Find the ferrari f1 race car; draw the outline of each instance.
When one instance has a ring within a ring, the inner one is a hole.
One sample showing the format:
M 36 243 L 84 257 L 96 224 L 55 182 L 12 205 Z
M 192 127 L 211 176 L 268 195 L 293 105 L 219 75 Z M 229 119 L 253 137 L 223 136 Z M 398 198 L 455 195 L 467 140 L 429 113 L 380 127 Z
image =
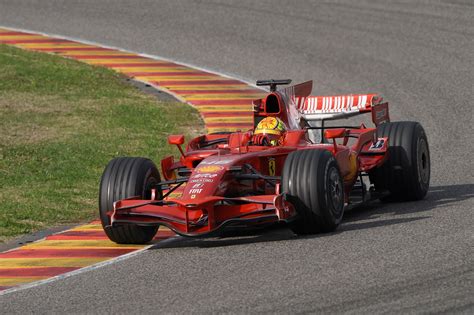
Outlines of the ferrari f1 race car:
M 255 126 L 253 130 L 206 134 L 190 140 L 183 151 L 184 135 L 169 135 L 168 144 L 177 146 L 181 156 L 176 161 L 171 155 L 161 160 L 161 175 L 152 160 L 135 157 L 118 157 L 109 162 L 101 178 L 99 204 L 101 222 L 108 237 L 116 243 L 141 244 L 152 240 L 160 226 L 165 226 L 181 236 L 199 237 L 217 234 L 224 229 L 252 227 L 285 222 L 297 234 L 310 234 L 334 231 L 340 223 L 346 209 L 373 199 L 394 200 L 420 200 L 427 194 L 430 178 L 430 157 L 427 137 L 421 125 L 415 121 L 390 122 L 387 103 L 377 94 L 329 96 L 310 96 L 312 81 L 277 90 L 277 85 L 289 84 L 292 80 L 259 80 L 256 85 L 270 85 L 270 92 L 262 99 L 253 101 Z M 329 126 L 330 120 L 346 118 L 369 112 L 376 127 L 356 126 Z

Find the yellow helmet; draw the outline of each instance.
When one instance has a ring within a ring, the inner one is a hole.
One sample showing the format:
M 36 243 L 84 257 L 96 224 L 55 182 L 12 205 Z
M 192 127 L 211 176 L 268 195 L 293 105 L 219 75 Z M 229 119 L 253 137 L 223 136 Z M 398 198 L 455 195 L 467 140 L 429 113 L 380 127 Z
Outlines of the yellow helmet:
M 287 129 L 285 123 L 281 119 L 274 117 L 266 117 L 260 121 L 255 129 L 254 134 L 263 136 L 268 138 L 269 145 L 273 146 L 278 145 L 281 140 L 284 133 Z
M 277 135 L 281 136 L 287 129 L 285 123 L 281 120 L 279 118 L 273 117 L 266 117 L 259 122 L 255 130 L 255 134 L 268 134 Z

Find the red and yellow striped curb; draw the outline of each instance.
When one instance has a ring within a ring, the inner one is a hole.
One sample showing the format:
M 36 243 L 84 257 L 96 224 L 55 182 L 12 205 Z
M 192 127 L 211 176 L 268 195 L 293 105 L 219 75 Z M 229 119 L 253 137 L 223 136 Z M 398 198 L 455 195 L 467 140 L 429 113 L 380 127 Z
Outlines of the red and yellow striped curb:
M 208 132 L 246 130 L 253 128 L 252 99 L 262 98 L 262 91 L 251 86 L 244 82 L 217 74 L 208 72 L 173 62 L 152 58 L 129 52 L 87 44 L 67 39 L 55 38 L 43 35 L 23 32 L 0 28 L 0 42 L 29 50 L 51 53 L 78 60 L 90 64 L 107 67 L 133 78 L 144 82 L 174 95 L 185 102 L 195 107 L 201 114 Z
M 252 100 L 263 97 L 262 91 L 251 86 L 244 82 L 177 63 L 155 58 L 147 57 L 138 54 L 76 41 L 20 31 L 0 28 L 0 43 L 12 45 L 23 49 L 54 54 L 78 60 L 90 64 L 109 68 L 174 95 L 197 109 L 203 118 L 208 132 L 246 130 L 253 128 Z M 0 291 L 41 280 L 43 280 L 108 260 L 147 247 L 140 245 L 119 245 L 110 241 L 105 234 L 99 222 L 95 221 L 88 224 L 57 234 L 49 236 L 42 240 L 0 254 Z M 154 240 L 156 242 L 175 234 L 162 226 Z
M 0 291 L 37 281 L 46 279 L 102 262 L 145 248 L 151 245 L 120 245 L 110 241 L 105 234 L 99 221 L 92 222 L 57 234 L 51 235 L 41 240 L 0 254 Z M 157 242 L 175 235 L 172 231 L 161 226 L 153 242 Z

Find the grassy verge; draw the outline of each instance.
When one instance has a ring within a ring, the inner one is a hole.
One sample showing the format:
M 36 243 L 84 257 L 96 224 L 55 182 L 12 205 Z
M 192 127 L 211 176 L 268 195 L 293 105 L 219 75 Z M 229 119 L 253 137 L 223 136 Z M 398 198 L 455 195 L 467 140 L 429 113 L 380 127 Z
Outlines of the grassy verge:
M 117 156 L 138 156 L 151 157 L 157 164 L 163 155 L 177 153 L 166 142 L 166 136 L 171 133 L 183 133 L 190 136 L 202 131 L 203 125 L 196 111 L 188 106 L 180 103 L 162 103 L 126 84 L 121 76 L 113 71 L 50 55 L 25 51 L 0 44 L 0 241 L 50 226 L 88 220 L 97 217 L 97 198 L 100 176 L 108 161 Z

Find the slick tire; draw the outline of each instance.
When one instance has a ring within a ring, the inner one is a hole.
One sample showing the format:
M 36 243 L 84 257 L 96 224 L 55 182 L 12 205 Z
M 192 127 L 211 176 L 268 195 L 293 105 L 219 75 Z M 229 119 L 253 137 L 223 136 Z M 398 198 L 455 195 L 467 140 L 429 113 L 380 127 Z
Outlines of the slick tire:
M 150 198 L 152 185 L 160 182 L 160 175 L 154 163 L 148 159 L 136 157 L 119 157 L 110 161 L 103 173 L 100 184 L 99 199 L 99 209 L 101 222 L 105 232 L 111 241 L 121 244 L 145 244 L 152 240 L 159 227 L 142 226 L 131 224 L 115 226 L 110 226 L 110 218 L 106 213 L 113 210 L 113 202 L 134 196 L 142 196 L 145 200 Z
M 388 191 L 389 195 L 381 199 L 384 201 L 411 201 L 423 199 L 426 195 L 429 188 L 430 176 L 430 155 L 427 137 L 422 126 L 416 122 L 405 121 L 397 122 L 385 123 L 377 127 L 377 137 L 388 137 L 388 160 L 381 166 L 369 172 L 370 181 L 374 184 L 376 191 Z
M 329 151 L 325 150 L 316 149 L 314 150 L 303 150 L 295 151 L 289 154 L 285 162 L 282 175 L 282 192 L 286 193 L 288 199 L 294 206 L 299 216 L 291 227 L 294 233 L 300 235 L 321 233 L 334 231 L 340 223 L 342 219 L 344 210 L 344 197 L 343 182 L 338 165 L 334 157 Z

